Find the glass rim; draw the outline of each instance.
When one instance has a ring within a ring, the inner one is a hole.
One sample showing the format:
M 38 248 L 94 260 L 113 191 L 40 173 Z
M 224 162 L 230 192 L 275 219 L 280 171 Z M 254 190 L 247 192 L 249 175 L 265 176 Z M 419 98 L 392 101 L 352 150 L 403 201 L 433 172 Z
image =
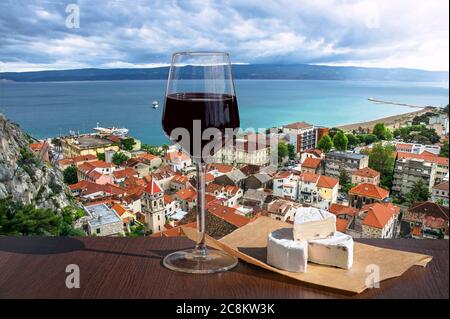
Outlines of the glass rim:
M 205 56 L 209 55 L 214 56 L 214 55 L 221 56 L 230 56 L 230 54 L 229 52 L 219 51 L 181 51 L 173 53 L 173 57 L 181 55 L 205 55 Z

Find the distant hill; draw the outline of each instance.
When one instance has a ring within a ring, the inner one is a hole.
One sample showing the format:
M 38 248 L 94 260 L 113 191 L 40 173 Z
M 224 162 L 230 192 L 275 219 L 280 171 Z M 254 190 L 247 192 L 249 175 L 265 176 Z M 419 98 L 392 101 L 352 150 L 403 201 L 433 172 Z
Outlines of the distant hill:
M 236 79 L 277 79 L 300 80 L 369 80 L 392 81 L 448 82 L 449 74 L 447 71 L 427 71 L 414 69 L 396 68 L 391 69 L 381 68 L 343 67 L 301 64 L 251 64 L 247 65 L 233 65 L 233 74 Z M 119 80 L 140 80 L 167 79 L 168 71 L 168 67 L 161 67 L 157 68 L 109 69 L 97 69 L 93 68 L 87 69 L 62 70 L 27 72 L 10 72 L 0 73 L 0 81 L 33 82 L 44 81 L 88 81 Z

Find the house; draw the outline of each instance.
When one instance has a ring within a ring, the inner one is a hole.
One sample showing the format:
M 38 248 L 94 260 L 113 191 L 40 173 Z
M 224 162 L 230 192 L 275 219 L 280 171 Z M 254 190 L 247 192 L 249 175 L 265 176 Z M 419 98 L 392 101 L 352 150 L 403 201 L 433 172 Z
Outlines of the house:
M 316 149 L 318 142 L 323 135 L 327 133 L 327 129 L 320 127 L 315 127 L 309 123 L 303 122 L 297 122 L 289 124 L 282 126 L 282 132 L 287 136 L 289 140 L 289 144 L 294 145 L 295 152 L 298 154 L 310 149 Z
M 276 196 L 280 197 L 284 197 L 283 185 L 285 184 L 292 178 L 293 174 L 289 171 L 285 170 L 286 171 L 281 171 L 277 173 L 273 176 L 273 195 Z M 297 196 L 294 196 L 294 201 L 296 197 Z
M 363 207 L 361 214 L 365 215 L 362 224 L 362 234 L 364 238 L 395 238 L 396 234 L 398 216 L 400 212 L 400 208 L 396 206 L 389 203 L 373 203 Z
M 430 192 L 436 178 L 437 166 L 436 164 L 419 158 L 409 158 L 403 157 L 397 159 L 395 166 L 392 190 L 395 194 L 407 195 L 418 181 L 422 181 Z
M 174 198 L 180 202 L 180 208 L 185 211 L 189 211 L 195 207 L 197 202 L 197 193 L 193 187 L 188 187 L 180 190 L 176 192 L 175 196 L 176 197 Z
M 86 155 L 78 156 L 70 158 L 65 158 L 58 161 L 58 167 L 62 170 L 66 169 L 68 167 L 73 165 L 77 167 L 83 163 L 96 161 L 98 160 L 97 156 L 90 154 Z
M 349 205 L 358 209 L 361 209 L 364 205 L 379 202 L 379 203 L 387 201 L 389 197 L 389 191 L 382 188 L 378 186 L 368 183 L 364 183 L 356 186 L 349 190 Z
M 442 182 L 445 178 L 449 171 L 449 158 L 445 157 L 438 156 L 428 151 L 425 151 L 420 154 L 407 153 L 403 152 L 397 152 L 397 161 L 404 159 L 411 159 L 422 160 L 427 163 L 432 164 L 428 166 L 435 166 L 435 170 L 434 179 L 430 181 L 431 187 L 436 184 Z
M 106 150 L 111 150 L 115 152 L 119 151 L 119 147 L 118 144 L 105 138 L 100 137 L 96 135 L 87 134 L 85 135 L 72 135 L 67 137 L 61 138 L 62 151 L 65 158 L 75 157 L 77 156 L 90 154 L 96 156 L 100 153 L 105 153 Z
M 126 188 L 126 195 L 121 198 L 121 202 L 125 207 L 127 210 L 135 214 L 142 211 L 142 205 L 141 198 L 146 187 L 142 186 L 132 186 Z
M 358 213 L 358 210 L 354 208 L 335 203 L 332 203 L 329 208 L 329 212 L 330 212 L 336 215 L 336 227 L 337 231 L 344 233 L 347 233 L 350 225 L 354 220 Z
M 226 206 L 237 206 L 239 201 L 243 197 L 243 193 L 244 193 L 242 189 L 236 186 L 230 185 L 226 186 L 225 185 L 224 194 L 228 200 L 224 201 Z
M 129 167 L 125 167 L 125 168 L 117 170 L 114 170 L 113 174 L 112 172 L 114 183 L 119 184 L 124 182 L 126 178 L 134 177 L 138 177 L 138 175 L 136 171 L 133 168 Z
M 215 177 L 226 174 L 234 170 L 235 170 L 234 166 L 232 165 L 217 163 L 213 163 L 208 165 L 208 172 L 209 172 Z
M 319 159 L 323 159 L 325 158 L 325 154 L 322 150 L 318 149 L 308 149 L 304 151 L 303 151 L 300 156 L 300 164 L 304 164 L 302 163 L 308 158 Z
M 378 186 L 380 182 L 380 173 L 377 171 L 368 167 L 364 167 L 366 168 L 359 169 L 353 172 L 351 176 L 351 180 L 352 184 L 357 184 L 368 183 L 373 184 Z
M 301 205 L 292 201 L 287 200 L 283 199 L 277 199 L 267 205 L 268 217 L 273 219 L 287 222 L 288 221 L 293 222 L 297 208 L 301 207 Z
M 224 192 L 225 186 L 223 185 L 212 183 L 211 183 L 207 185 L 205 189 L 206 193 L 217 197 L 218 196 Z
M 253 189 L 268 188 L 272 188 L 272 177 L 269 175 L 265 173 L 256 173 L 245 178 L 244 183 L 244 189 Z
M 169 165 L 171 169 L 175 172 L 179 172 L 183 170 L 192 165 L 192 161 L 189 155 L 181 151 L 174 151 L 172 152 L 168 152 L 164 157 L 163 163 Z
M 225 206 L 218 204 L 212 204 L 207 207 L 207 211 L 215 216 L 236 227 L 241 227 L 249 223 L 250 219 L 239 214 L 235 208 Z
M 264 191 L 260 190 L 249 189 L 244 193 L 242 203 L 243 201 L 243 205 L 252 207 L 263 208 L 263 206 L 266 200 L 270 195 L 270 194 Z
M 445 181 L 443 182 L 433 186 L 432 191 L 432 200 L 433 202 L 441 204 L 448 207 L 449 205 L 449 181 Z
M 336 202 L 337 200 L 339 185 L 339 180 L 331 177 L 320 175 L 308 173 L 301 173 L 299 180 L 299 186 L 298 201 L 309 204 L 318 208 L 324 209 L 328 209 L 331 204 Z
M 146 153 L 141 153 L 137 155 L 136 155 L 135 159 L 137 159 L 143 163 L 147 164 L 151 170 L 153 170 L 161 166 L 163 162 L 161 158 L 152 154 Z
M 187 187 L 192 186 L 189 182 L 189 177 L 182 175 L 175 174 L 171 180 L 170 185 L 170 189 L 177 191 Z
M 120 216 L 123 222 L 123 226 L 126 227 L 127 227 L 131 224 L 133 224 L 136 219 L 136 215 L 133 213 L 129 211 L 123 206 L 121 204 L 115 203 L 111 206 L 111 209 L 116 212 L 118 216 Z
M 336 178 L 339 178 L 342 170 L 345 170 L 350 177 L 354 171 L 367 167 L 368 167 L 368 155 L 358 154 L 349 152 L 335 151 L 327 153 L 324 161 L 325 175 Z
M 124 165 L 127 167 L 132 168 L 136 172 L 138 177 L 142 178 L 150 173 L 150 165 L 141 159 L 134 157 L 136 158 L 130 158 L 126 161 Z
M 304 173 L 321 174 L 322 172 L 321 162 L 322 162 L 320 158 L 307 157 L 303 162 L 301 165 L 301 172 Z
M 234 170 L 232 171 L 227 173 L 223 175 L 216 177 L 214 182 L 218 184 L 225 185 L 232 185 L 237 186 L 241 188 L 243 187 L 244 181 L 246 179 L 246 175 L 245 175 L 239 170 Z
M 444 238 L 444 236 L 449 234 L 448 233 L 449 207 L 447 207 L 431 202 L 420 202 L 422 203 L 417 203 L 412 206 L 403 213 L 402 221 L 408 223 L 412 233 L 413 237 L 419 238 L 426 237 Z M 432 224 L 433 219 L 427 218 L 428 216 L 433 217 L 437 222 L 439 218 L 445 221 L 444 223 L 438 232 L 432 232 L 432 226 L 436 226 L 436 224 Z M 428 224 L 424 226 L 424 221 Z
M 183 227 L 197 228 L 197 223 L 195 222 L 191 222 L 193 223 L 184 224 L 179 226 L 168 228 L 166 230 L 152 234 L 151 237 L 180 237 L 184 236 L 184 234 L 182 228 Z
M 169 195 L 166 194 L 163 196 L 164 200 L 164 212 L 166 217 L 167 217 L 180 210 L 181 209 L 180 204 L 180 203 Z
M 84 206 L 83 208 L 86 214 L 87 226 L 87 231 L 89 235 L 100 236 L 107 236 L 124 235 L 123 222 L 121 218 L 115 211 L 104 204 L 98 204 L 100 205 Z
M 84 180 L 93 182 L 99 184 L 113 183 L 113 179 L 112 174 L 115 168 L 113 164 L 105 162 L 100 160 L 86 162 L 78 166 L 77 173 L 78 179 L 79 181 Z
M 35 156 L 39 159 L 46 162 L 49 162 L 49 154 L 50 146 L 48 142 L 46 141 L 38 141 L 40 142 L 35 142 L 30 144 L 29 147 Z
M 427 152 L 431 153 L 435 155 L 439 155 L 441 147 L 438 145 L 427 145 L 403 142 L 393 141 L 392 144 L 394 145 L 397 152 L 407 153 L 420 154 Z
M 72 195 L 76 197 L 80 197 L 81 200 L 85 202 L 88 201 L 95 201 L 100 199 L 109 198 L 114 198 L 119 199 L 126 195 L 126 189 L 112 184 L 98 184 L 93 182 L 82 180 L 75 184 L 69 185 L 69 189 Z
M 161 187 L 157 184 L 155 180 L 151 179 L 145 188 L 141 198 L 142 206 L 142 211 L 145 215 L 145 222 L 149 228 L 153 233 L 156 232 L 163 231 L 165 222 L 165 210 L 164 198 L 164 193 Z
M 152 179 L 156 180 L 159 186 L 165 190 L 169 190 L 171 186 L 171 182 L 172 178 L 177 174 L 169 167 L 171 166 L 167 165 L 166 166 L 162 166 L 157 169 L 156 171 L 145 177 L 143 178 L 148 179 Z
M 248 176 L 259 173 L 262 167 L 263 166 L 248 164 L 247 164 L 243 166 L 238 169 L 245 175 Z

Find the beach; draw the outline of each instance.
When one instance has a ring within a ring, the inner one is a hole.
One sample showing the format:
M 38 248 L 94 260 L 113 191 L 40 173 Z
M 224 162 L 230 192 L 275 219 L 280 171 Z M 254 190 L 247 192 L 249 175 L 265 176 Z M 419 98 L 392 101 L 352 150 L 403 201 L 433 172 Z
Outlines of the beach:
M 416 116 L 421 115 L 434 110 L 433 106 L 432 107 L 424 108 L 415 111 L 381 118 L 369 121 L 355 123 L 338 126 L 336 126 L 344 131 L 349 132 L 360 129 L 367 130 L 367 129 L 372 130 L 376 123 L 383 123 L 392 130 L 400 127 L 411 121 Z

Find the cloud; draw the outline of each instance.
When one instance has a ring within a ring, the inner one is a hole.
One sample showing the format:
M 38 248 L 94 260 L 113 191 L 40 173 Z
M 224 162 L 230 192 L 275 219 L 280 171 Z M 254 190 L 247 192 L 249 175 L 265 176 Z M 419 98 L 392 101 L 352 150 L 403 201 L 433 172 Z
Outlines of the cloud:
M 7 71 L 88 67 L 149 67 L 169 64 L 172 52 L 191 50 L 221 50 L 231 52 L 233 61 L 241 63 L 302 63 L 390 67 L 405 67 L 435 70 L 449 70 L 449 2 L 440 0 L 313 0 L 266 0 L 262 6 L 259 0 L 196 1 L 176 0 L 108 0 L 102 1 L 76 0 L 0 1 L 0 70 Z M 70 29 L 66 27 L 66 6 L 74 1 L 80 8 L 80 29 Z

